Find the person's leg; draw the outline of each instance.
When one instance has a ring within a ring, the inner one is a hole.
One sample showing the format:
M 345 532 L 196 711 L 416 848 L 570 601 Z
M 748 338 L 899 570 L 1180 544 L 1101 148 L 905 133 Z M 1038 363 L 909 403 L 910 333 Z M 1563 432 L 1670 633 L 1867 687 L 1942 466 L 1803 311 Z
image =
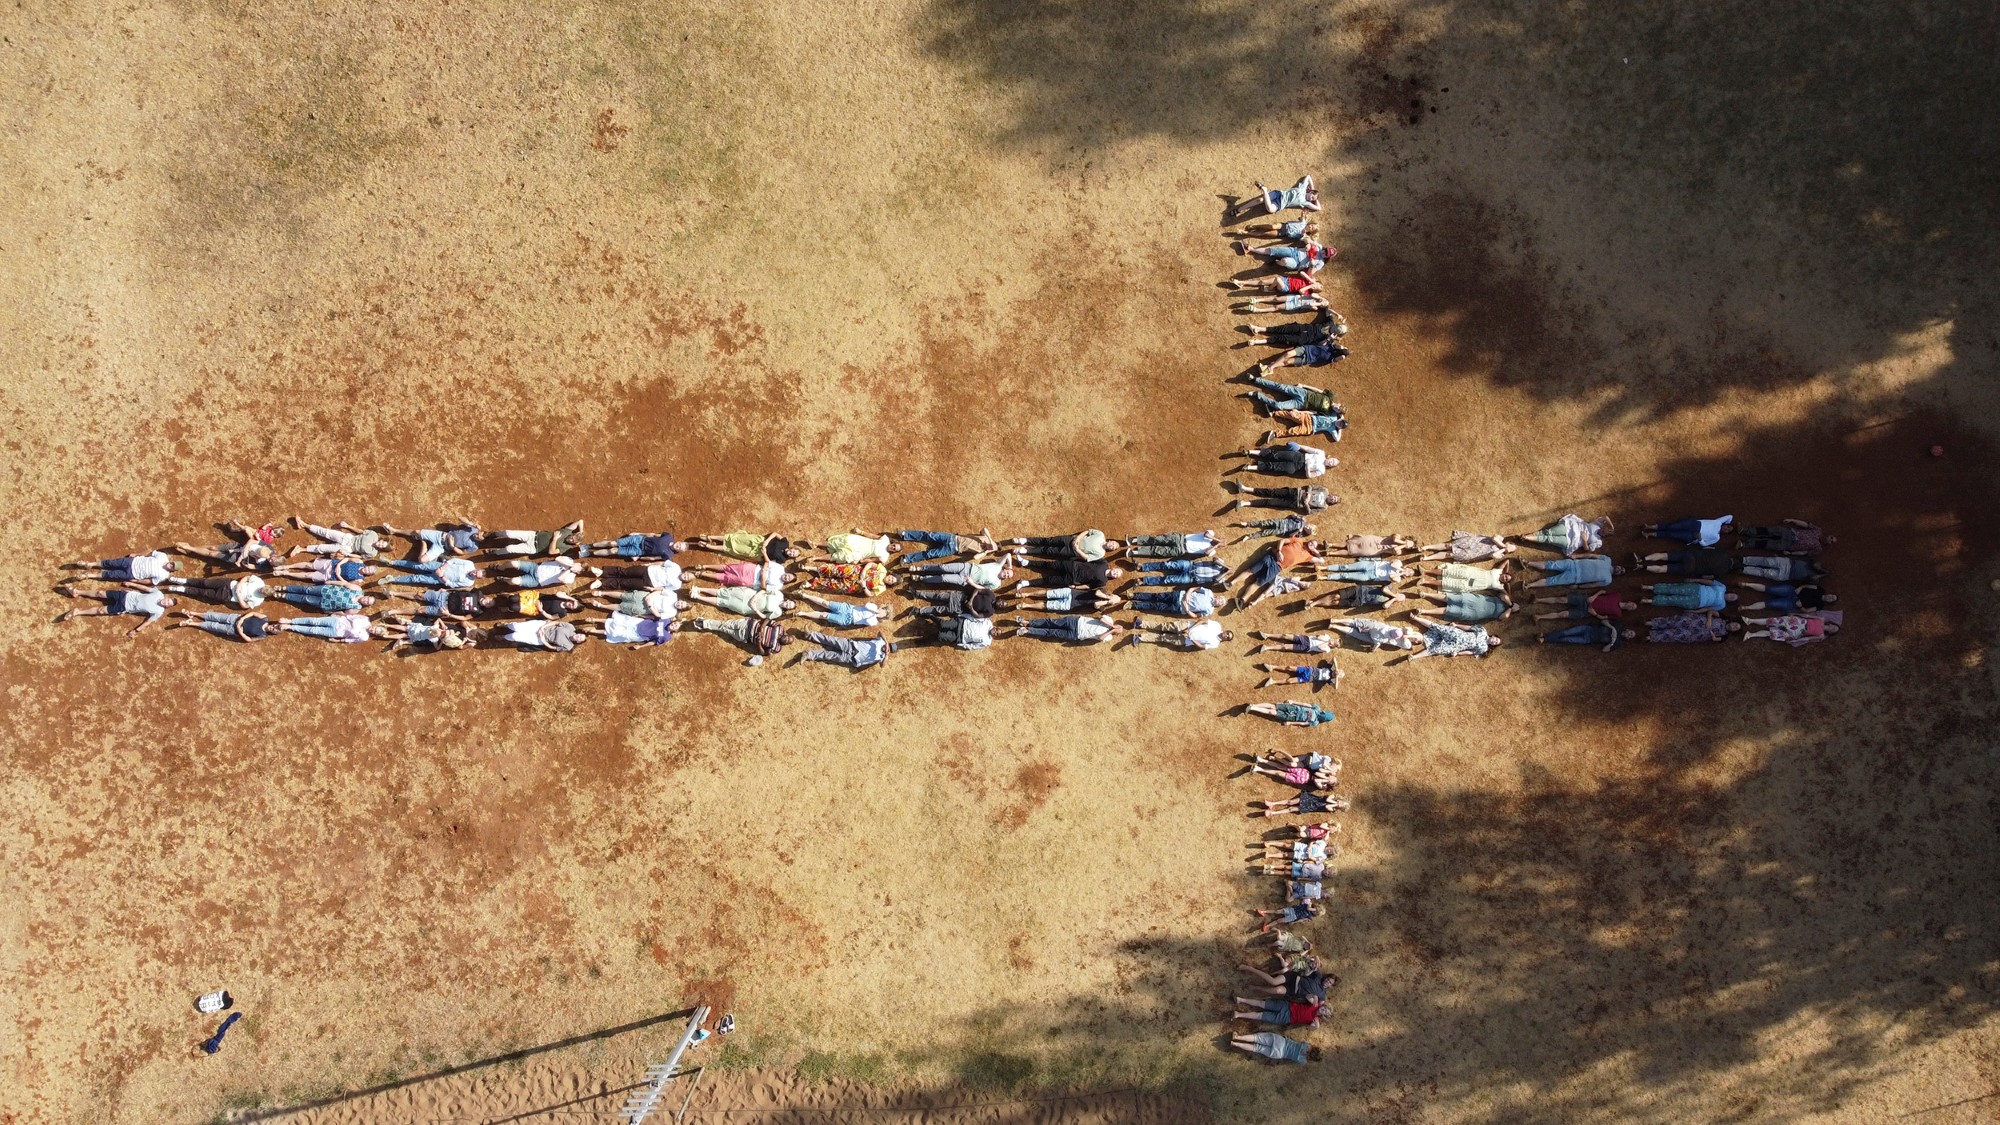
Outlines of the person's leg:
M 1690 517 L 1655 525 L 1652 537 L 1691 543 L 1700 537 L 1700 522 L 1698 518 Z
M 293 618 L 283 623 L 287 630 L 321 638 L 332 639 L 338 636 L 338 621 L 333 617 L 327 616 Z

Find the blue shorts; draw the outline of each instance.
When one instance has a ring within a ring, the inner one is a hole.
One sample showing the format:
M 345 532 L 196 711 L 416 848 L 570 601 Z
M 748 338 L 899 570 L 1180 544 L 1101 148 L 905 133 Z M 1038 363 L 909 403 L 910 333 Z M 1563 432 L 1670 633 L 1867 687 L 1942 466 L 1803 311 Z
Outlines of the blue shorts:
M 120 581 L 131 580 L 133 576 L 133 557 L 124 557 L 101 560 L 100 565 L 106 579 Z
M 447 608 L 449 593 L 443 589 L 429 589 L 424 592 L 423 605 L 434 614 L 442 614 Z
M 1314 669 L 1308 666 L 1298 666 L 1293 671 L 1293 679 L 1296 684 L 1311 684 L 1313 680 Z
M 1074 595 L 1075 591 L 1069 588 L 1049 590 L 1046 597 L 1046 608 L 1052 612 L 1068 612 L 1073 609 Z
M 645 553 L 646 541 L 647 537 L 641 534 L 634 533 L 620 536 L 616 541 L 616 552 L 619 557 L 628 559 L 642 557 Z
M 127 608 L 127 600 L 131 592 L 126 590 L 112 590 L 107 592 L 106 601 L 108 612 L 114 615 L 126 613 Z

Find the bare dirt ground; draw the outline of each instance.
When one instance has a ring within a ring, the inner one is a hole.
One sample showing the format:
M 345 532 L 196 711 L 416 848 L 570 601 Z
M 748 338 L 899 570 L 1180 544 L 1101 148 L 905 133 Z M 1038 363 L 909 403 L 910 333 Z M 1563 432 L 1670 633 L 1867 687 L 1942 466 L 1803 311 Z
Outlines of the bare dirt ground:
M 658 1016 L 702 997 L 739 1016 L 701 1119 L 1385 1121 L 1982 1120 L 1996 1115 L 1995 550 L 1994 16 L 1974 6 L 1836 3 L 1724 13 L 1653 5 L 918 3 L 453 7 L 41 6 L 0 15 L 0 270 L 7 552 L 1 553 L 0 1121 L 559 1120 L 601 1112 L 672 1036 Z M 1331 733 L 1297 734 L 1223 714 L 1256 680 L 1241 658 L 1007 645 L 987 654 L 911 653 L 868 675 L 739 667 L 731 649 L 689 637 L 655 653 L 390 658 L 285 638 L 251 648 L 53 620 L 52 564 L 196 537 L 211 520 L 284 515 L 545 526 L 584 514 L 593 529 L 991 525 L 997 532 L 1202 527 L 1219 501 L 1214 456 L 1262 429 L 1220 380 L 1246 363 L 1213 282 L 1236 265 L 1218 235 L 1219 193 L 1316 171 L 1357 354 L 1333 375 L 1353 418 L 1329 531 L 1523 530 L 1572 508 L 1637 522 L 1699 510 L 1822 519 L 1844 539 L 1830 561 L 1854 628 L 1817 650 L 1538 652 L 1384 669 L 1354 656 Z M 1248 830 L 1229 755 L 1271 744 L 1341 753 L 1356 804 L 1334 910 L 1316 932 L 1342 976 L 1320 1066 L 1276 1071 L 1218 1048 L 1252 889 L 1235 866 Z M 193 995 L 226 985 L 247 1013 L 220 1056 L 200 1057 Z

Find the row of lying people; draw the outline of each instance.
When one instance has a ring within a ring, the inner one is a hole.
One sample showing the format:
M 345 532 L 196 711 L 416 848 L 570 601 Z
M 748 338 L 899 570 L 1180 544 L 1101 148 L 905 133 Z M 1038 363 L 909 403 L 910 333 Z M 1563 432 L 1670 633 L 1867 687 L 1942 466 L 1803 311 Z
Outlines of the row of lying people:
M 1535 621 L 1572 621 L 1537 638 L 1544 643 L 1600 646 L 1608 651 L 1640 635 L 1622 620 L 1642 603 L 1673 612 L 1646 621 L 1646 639 L 1660 643 L 1717 642 L 1733 634 L 1798 645 L 1816 642 L 1839 632 L 1838 598 L 1820 584 L 1826 573 L 1817 560 L 1822 547 L 1834 539 L 1802 519 L 1739 530 L 1740 558 L 1717 544 L 1734 520 L 1694 518 L 1647 526 L 1643 534 L 1684 544 L 1680 549 L 1636 555 L 1631 570 L 1677 579 L 1644 584 L 1636 596 L 1610 588 L 1628 570 L 1600 552 L 1612 522 L 1568 516 L 1531 534 L 1513 538 L 1458 531 L 1446 542 L 1422 547 L 1406 536 L 1351 535 L 1341 548 L 1303 543 L 1275 566 L 1311 565 L 1311 581 L 1346 583 L 1345 588 L 1304 601 L 1303 606 L 1365 612 L 1410 603 L 1411 626 L 1371 617 L 1332 618 L 1322 626 L 1364 648 L 1413 651 L 1413 656 L 1484 655 L 1504 642 L 1486 627 L 1531 606 Z M 1255 633 L 1259 652 L 1330 653 L 1338 642 L 1328 634 Z M 1523 546 L 1556 552 L 1563 558 L 1524 561 L 1533 578 L 1511 572 L 1511 556 Z M 1304 667 L 1261 666 L 1306 683 Z M 1738 573 L 1742 592 L 1729 590 L 1721 577 Z M 1731 607 L 1744 611 L 1743 621 L 1727 620 L 1720 614 Z M 1300 589 L 1309 579 L 1295 577 L 1276 589 Z
M 77 574 L 57 587 L 65 594 L 102 603 L 63 616 L 132 614 L 144 618 L 132 631 L 163 617 L 181 593 L 228 606 L 232 611 L 180 611 L 173 625 L 252 642 L 281 631 L 347 642 L 386 638 L 395 644 L 450 649 L 491 641 L 566 652 L 591 637 L 640 646 L 663 644 L 679 627 L 718 634 L 750 650 L 753 664 L 783 648 L 794 636 L 779 620 L 789 615 L 836 628 L 880 627 L 889 614 L 876 601 L 841 601 L 829 595 L 875 598 L 899 586 L 918 602 L 900 615 L 935 623 L 934 643 L 980 649 L 1007 635 L 1086 643 L 1118 637 L 1195 649 L 1214 648 L 1232 636 L 1210 617 L 1220 605 L 1203 581 L 1230 569 L 1213 556 L 1221 542 L 1212 531 L 1134 536 L 1121 542 L 1093 529 L 1073 535 L 995 540 L 986 529 L 973 536 L 937 531 L 845 532 L 827 538 L 822 558 L 806 559 L 810 542 L 748 532 L 680 539 L 667 532 L 626 534 L 610 540 L 585 541 L 580 520 L 551 531 L 485 531 L 471 521 L 453 520 L 428 529 L 311 524 L 293 516 L 292 525 L 315 538 L 279 552 L 280 526 L 226 524 L 238 539 L 210 549 L 179 542 L 174 549 L 218 573 L 186 577 L 166 551 L 67 564 Z M 803 658 L 861 668 L 880 662 L 900 646 L 884 636 L 848 638 L 808 629 L 797 634 L 815 647 Z M 1185 620 L 1119 625 L 1108 613 L 1126 605 Z M 684 570 L 675 557 L 689 548 L 735 559 Z M 314 614 L 275 620 L 254 610 L 273 600 Z M 1164 587 L 1120 596 L 1107 588 L 1130 569 L 1138 584 Z M 995 615 L 1016 610 L 1060 614 L 997 625 Z M 727 618 L 681 617 L 697 603 L 731 615 Z M 384 602 L 409 602 L 408 612 L 364 612 Z M 391 558 L 398 537 L 411 541 L 412 557 Z M 108 591 L 79 588 L 85 577 L 118 584 Z M 496 615 L 515 618 L 486 625 L 478 621 Z M 588 609 L 605 615 L 572 623 Z

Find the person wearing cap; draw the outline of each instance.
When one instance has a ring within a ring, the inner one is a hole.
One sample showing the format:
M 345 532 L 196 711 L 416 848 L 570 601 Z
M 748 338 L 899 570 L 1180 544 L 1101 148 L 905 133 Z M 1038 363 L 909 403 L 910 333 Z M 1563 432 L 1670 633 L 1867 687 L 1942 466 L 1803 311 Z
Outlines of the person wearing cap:
M 721 636 L 748 650 L 751 654 L 744 662 L 751 666 L 761 666 L 768 656 L 774 655 L 790 642 L 790 635 L 786 629 L 775 622 L 751 617 L 741 617 L 729 619 L 703 618 L 682 619 L 682 626 L 687 629 Z
M 828 663 L 848 667 L 858 671 L 883 663 L 888 655 L 896 652 L 898 646 L 880 635 L 860 638 L 848 638 L 812 631 L 802 631 L 799 635 L 817 647 L 794 656 L 793 663 L 804 662 Z
M 796 557 L 802 550 L 811 546 L 810 541 L 800 540 L 795 543 L 785 537 L 744 531 L 733 531 L 720 536 L 708 535 L 695 536 L 688 545 L 696 549 L 754 561 L 786 562 Z
M 1153 625 L 1136 616 L 1131 625 L 1133 643 L 1151 643 L 1194 650 L 1213 650 L 1223 642 L 1233 640 L 1233 633 L 1222 628 L 1220 624 L 1212 619 L 1205 619 L 1186 624 L 1175 622 Z
M 1099 562 L 1122 547 L 1119 542 L 1107 538 L 1104 532 L 1093 528 L 1070 536 L 1016 537 L 1010 541 L 1024 555 L 1031 559 L 1079 560 L 1087 562 Z
M 499 623 L 496 628 L 499 639 L 523 648 L 537 648 L 558 652 L 569 652 L 589 639 L 580 633 L 576 625 L 565 621 L 518 620 Z
M 1286 349 L 1312 344 L 1325 344 L 1344 337 L 1349 333 L 1349 325 L 1342 316 L 1330 308 L 1324 308 L 1309 321 L 1284 322 L 1270 326 L 1242 325 L 1238 329 L 1248 335 L 1250 344 L 1263 344 Z

